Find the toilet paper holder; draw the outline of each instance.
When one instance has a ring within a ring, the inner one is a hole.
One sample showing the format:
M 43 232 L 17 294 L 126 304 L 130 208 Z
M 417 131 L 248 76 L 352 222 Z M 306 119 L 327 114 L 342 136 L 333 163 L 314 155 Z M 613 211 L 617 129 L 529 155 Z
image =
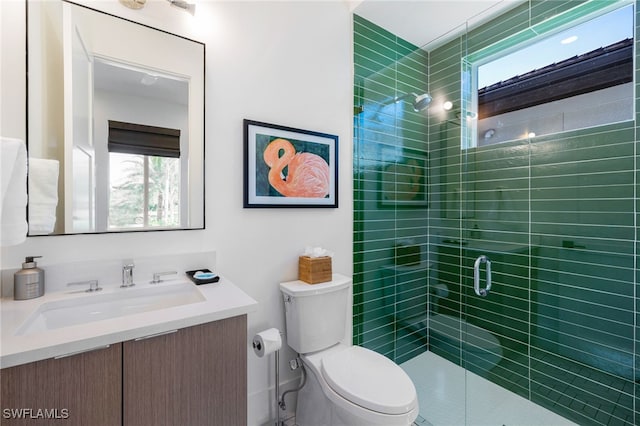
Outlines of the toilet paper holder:
M 283 333 L 276 328 L 271 328 L 258 333 L 253 337 L 252 344 L 255 353 L 259 358 L 272 353 L 274 354 L 275 372 L 275 409 L 277 413 L 275 426 L 284 426 L 284 423 L 281 419 L 280 391 L 279 386 L 279 354 L 282 342 Z
M 254 350 L 257 356 L 262 357 L 278 350 L 282 347 L 282 333 L 276 328 L 269 328 L 258 333 L 254 336 L 252 344 Z

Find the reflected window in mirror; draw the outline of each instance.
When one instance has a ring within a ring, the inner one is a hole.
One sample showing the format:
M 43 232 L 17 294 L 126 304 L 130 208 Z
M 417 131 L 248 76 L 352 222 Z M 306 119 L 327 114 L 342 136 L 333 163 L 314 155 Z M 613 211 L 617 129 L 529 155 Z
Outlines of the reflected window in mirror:
M 633 82 L 634 6 L 628 2 L 610 3 L 594 11 L 594 2 L 587 2 L 564 13 L 501 42 L 472 55 L 468 63 L 468 70 L 471 74 L 472 86 L 469 97 L 466 125 L 471 127 L 466 147 L 478 147 L 515 140 L 632 120 L 634 112 L 634 93 Z
M 109 205 L 107 222 L 109 230 L 171 228 L 181 227 L 180 212 L 181 194 L 180 129 L 174 129 L 114 121 L 109 121 Z

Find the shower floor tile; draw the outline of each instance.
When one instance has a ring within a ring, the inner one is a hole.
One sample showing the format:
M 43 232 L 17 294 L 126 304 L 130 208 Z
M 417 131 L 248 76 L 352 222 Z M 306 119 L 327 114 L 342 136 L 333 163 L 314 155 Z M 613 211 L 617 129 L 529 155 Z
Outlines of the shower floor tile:
M 420 415 L 434 426 L 458 426 L 466 424 L 470 426 L 496 425 L 513 426 L 563 426 L 576 424 L 505 389 L 473 373 L 467 372 L 462 368 L 431 352 L 425 352 L 400 365 L 412 379 L 417 389 L 420 407 Z

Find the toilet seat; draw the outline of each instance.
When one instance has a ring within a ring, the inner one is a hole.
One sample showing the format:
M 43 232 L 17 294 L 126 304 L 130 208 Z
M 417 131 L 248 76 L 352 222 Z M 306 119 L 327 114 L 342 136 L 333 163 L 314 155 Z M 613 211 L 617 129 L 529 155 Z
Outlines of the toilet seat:
M 415 388 L 410 378 L 398 365 L 382 355 L 368 349 L 357 346 L 352 346 L 331 353 L 322 358 L 321 365 L 321 374 L 331 389 L 346 400 L 365 408 L 379 413 L 395 415 L 409 413 L 417 407 L 417 400 Z

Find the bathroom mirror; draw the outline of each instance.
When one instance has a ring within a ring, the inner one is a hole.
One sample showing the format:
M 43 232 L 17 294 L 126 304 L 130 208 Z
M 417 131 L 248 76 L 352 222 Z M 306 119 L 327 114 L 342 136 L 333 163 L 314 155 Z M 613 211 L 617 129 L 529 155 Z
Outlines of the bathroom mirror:
M 56 1 L 27 1 L 27 136 L 29 156 L 29 235 L 44 235 L 190 229 L 204 229 L 204 102 L 205 44 L 70 2 Z

